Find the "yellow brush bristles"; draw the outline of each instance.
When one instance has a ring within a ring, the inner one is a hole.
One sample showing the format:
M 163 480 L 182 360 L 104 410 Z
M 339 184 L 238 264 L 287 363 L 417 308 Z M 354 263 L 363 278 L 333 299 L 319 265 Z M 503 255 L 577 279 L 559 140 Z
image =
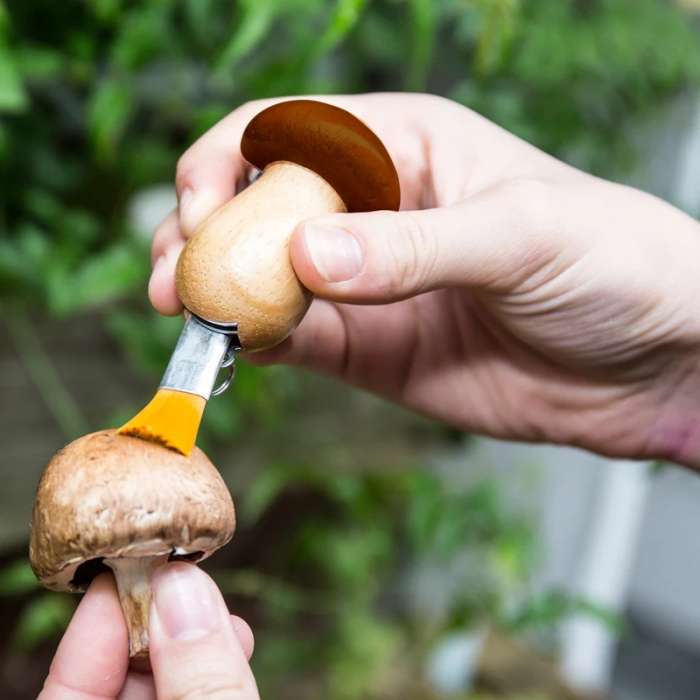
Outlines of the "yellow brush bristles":
M 119 434 L 132 436 L 161 444 L 184 455 L 188 455 L 194 447 L 199 427 L 206 403 L 203 397 L 193 394 L 167 389 L 159 389 L 154 397 L 138 414 L 119 429 Z

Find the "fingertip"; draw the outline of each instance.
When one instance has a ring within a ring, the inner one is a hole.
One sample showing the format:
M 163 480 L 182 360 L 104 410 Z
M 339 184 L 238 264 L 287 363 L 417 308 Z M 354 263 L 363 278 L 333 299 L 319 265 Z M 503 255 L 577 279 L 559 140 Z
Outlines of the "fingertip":
M 328 298 L 341 298 L 351 293 L 357 278 L 361 277 L 365 264 L 365 245 L 363 241 L 362 229 L 355 225 L 358 221 L 355 215 L 344 215 L 308 220 L 300 224 L 294 232 L 290 244 L 290 255 L 294 269 L 301 282 L 308 288 L 320 296 Z
M 236 615 L 231 615 L 231 623 L 235 634 L 242 647 L 246 657 L 249 661 L 253 654 L 255 644 L 253 631 L 252 630 L 246 621 L 242 618 Z
M 109 596 L 117 596 L 117 591 L 114 576 L 108 572 L 104 572 L 95 577 L 89 587 L 84 597 Z
M 240 149 L 241 136 L 250 119 L 267 105 L 279 101 L 275 99 L 248 103 L 238 108 L 214 126 L 191 145 L 178 161 L 176 176 L 176 187 L 180 204 L 180 219 L 184 234 L 189 237 L 212 212 L 233 197 L 238 183 L 245 184 L 250 166 L 243 158 Z
M 178 163 L 176 179 L 176 189 L 178 193 L 178 212 L 180 227 L 185 237 L 191 237 L 204 220 L 235 195 L 237 184 L 248 170 L 240 157 L 239 148 L 232 149 L 229 143 L 219 143 L 219 137 L 212 134 L 207 135 L 191 146 Z
M 445 265 L 443 258 L 449 258 L 453 267 L 461 269 L 460 263 L 464 257 L 460 247 L 459 230 L 459 216 L 446 210 L 398 211 L 343 213 L 306 220 L 294 232 L 290 246 L 290 256 L 295 270 L 302 283 L 321 298 L 337 302 L 357 304 L 388 304 L 429 290 L 442 285 Z
M 154 265 L 159 258 L 164 255 L 171 246 L 185 241 L 185 237 L 180 228 L 177 209 L 173 209 L 159 225 L 155 231 L 153 237 L 151 251 L 151 264 Z
M 180 227 L 186 237 L 191 237 L 202 222 L 217 209 L 233 196 L 233 187 L 216 187 L 207 184 L 197 186 L 189 185 L 182 190 L 179 201 L 179 219 Z
M 60 643 L 50 670 L 46 688 L 54 688 L 58 694 L 64 687 L 85 693 L 109 697 L 116 696 L 123 684 L 128 665 L 128 642 L 127 631 L 113 578 L 110 574 L 102 574 L 95 579 L 82 599 Z M 50 691 L 45 695 L 51 697 Z
M 180 252 L 184 246 L 184 241 L 175 241 L 167 251 L 156 260 L 148 284 L 148 296 L 155 309 L 160 313 L 167 316 L 173 316 L 182 312 L 183 307 L 176 290 L 175 273 L 177 262 Z
M 308 230 L 312 224 L 308 221 L 299 223 L 294 230 L 290 239 L 289 248 L 290 259 L 295 272 L 302 284 L 308 289 L 315 293 L 319 293 L 324 287 L 326 282 L 318 271 L 312 255 L 308 241 Z

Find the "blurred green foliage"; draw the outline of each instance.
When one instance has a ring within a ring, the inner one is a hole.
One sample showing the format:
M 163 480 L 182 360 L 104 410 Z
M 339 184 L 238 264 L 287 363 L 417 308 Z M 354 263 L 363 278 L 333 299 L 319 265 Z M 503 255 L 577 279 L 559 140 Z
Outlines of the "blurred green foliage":
M 2 0 L 0 8 L 0 297 L 20 311 L 29 306 L 63 317 L 93 308 L 106 309 L 109 328 L 143 372 L 157 372 L 164 364 L 180 326 L 176 320 L 160 320 L 144 309 L 143 296 L 148 272 L 147 231 L 135 231 L 126 211 L 133 195 L 149 185 L 172 181 L 177 156 L 200 134 L 242 101 L 269 95 L 393 89 L 433 90 L 458 100 L 540 146 L 601 173 L 612 173 L 629 154 L 628 123 L 700 77 L 700 41 L 689 13 L 664 0 L 380 0 L 288 0 L 140 0 L 65 0 Z M 250 405 L 222 399 L 207 422 L 213 433 L 225 439 Z M 274 385 L 258 372 L 247 368 L 248 397 L 268 396 Z M 274 420 L 276 400 L 257 406 L 268 421 Z
M 51 592 L 43 591 L 32 597 L 25 605 L 10 640 L 11 647 L 16 650 L 29 652 L 47 639 L 58 635 L 66 626 L 75 608 L 74 602 L 69 597 Z M 39 586 L 36 578 L 25 559 L 10 564 L 0 571 L 0 597 L 19 598 L 35 592 Z
M 364 0 L 289 0 L 239 0 L 66 1 L 6 0 L 0 7 L 0 172 L 1 204 L 0 294 L 32 302 L 58 314 L 68 314 L 142 291 L 148 261 L 142 240 L 131 233 L 125 213 L 130 196 L 149 184 L 171 181 L 177 157 L 191 141 L 243 100 L 269 95 L 378 89 L 432 89 L 461 101 L 544 148 L 557 154 L 575 153 L 583 164 L 603 173 L 619 164 L 628 122 L 667 96 L 700 78 L 700 41 L 688 13 L 663 0 L 391 0 L 369 3 Z
M 172 349 L 182 322 L 158 317 L 143 300 L 148 270 L 148 231 L 137 230 L 127 211 L 134 195 L 155 184 L 172 182 L 177 156 L 199 135 L 244 100 L 273 95 L 381 90 L 429 90 L 456 99 L 548 151 L 602 174 L 613 174 L 633 161 L 627 127 L 671 96 L 700 81 L 700 45 L 696 21 L 673 1 L 657 0 L 221 0 L 0 0 L 0 297 L 11 335 L 37 384 L 49 388 L 46 399 L 68 439 L 93 426 L 78 412 L 32 328 L 32 320 L 47 314 L 77 323 L 84 311 L 96 311 L 134 370 L 156 381 Z M 531 514 L 514 512 L 493 481 L 482 481 L 455 492 L 425 472 L 340 474 L 308 464 L 264 467 L 241 502 L 244 530 L 258 531 L 280 501 L 306 492 L 309 508 L 297 510 L 293 523 L 251 567 L 217 574 L 223 588 L 255 603 L 261 626 L 256 662 L 263 685 L 278 698 L 289 674 L 306 670 L 320 675 L 329 700 L 374 697 L 384 674 L 412 638 L 418 650 L 406 656 L 415 663 L 446 630 L 489 622 L 517 629 L 551 623 L 581 609 L 605 618 L 605 612 L 556 592 L 531 596 L 529 579 L 538 557 Z M 233 392 L 209 406 L 203 441 L 244 440 L 246 421 L 253 419 L 274 437 L 283 415 L 288 422 L 300 379 L 285 370 L 242 367 Z M 392 596 L 412 567 L 449 568 L 466 554 L 467 562 L 439 617 L 428 620 Z M 25 648 L 61 628 L 71 605 L 48 593 L 31 597 L 15 641 Z M 19 567 L 0 576 L 0 594 L 29 594 L 26 568 Z
M 311 511 L 287 524 L 284 535 L 276 538 L 274 556 L 261 554 L 255 568 L 213 572 L 223 591 L 256 602 L 261 616 L 255 662 L 263 694 L 282 698 L 285 686 L 303 683 L 306 673 L 322 679 L 322 696 L 341 700 L 379 696 L 392 673 L 414 683 L 433 646 L 452 630 L 479 630 L 493 625 L 512 632 L 552 626 L 571 614 L 584 613 L 616 628 L 616 618 L 593 605 L 558 591 L 533 592 L 530 580 L 539 556 L 531 514 L 510 504 L 495 479 L 477 478 L 460 487 L 420 468 L 400 472 L 330 473 L 316 466 L 283 464 L 267 467 L 247 493 L 240 516 L 244 526 L 262 522 L 285 502 L 300 511 L 304 503 L 313 504 Z

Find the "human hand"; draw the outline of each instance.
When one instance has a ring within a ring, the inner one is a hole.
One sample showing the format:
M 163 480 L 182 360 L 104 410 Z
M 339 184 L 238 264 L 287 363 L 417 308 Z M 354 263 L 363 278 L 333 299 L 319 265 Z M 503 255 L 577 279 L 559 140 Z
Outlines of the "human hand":
M 192 700 L 204 698 L 215 700 L 260 700 L 248 662 L 253 650 L 253 635 L 247 624 L 240 618 L 230 615 L 214 582 L 199 568 L 191 564 L 175 563 L 163 566 L 154 576 L 154 603 L 151 611 L 150 634 L 152 674 L 129 671 L 127 631 L 113 579 L 108 573 L 97 577 L 83 598 L 58 648 L 39 700 Z
M 290 254 L 297 276 L 317 297 L 299 329 L 278 348 L 250 357 L 255 362 L 284 362 L 323 371 L 463 429 L 510 439 L 571 444 L 613 456 L 668 459 L 700 468 L 700 224 L 656 198 L 636 190 L 600 180 L 561 163 L 455 103 L 427 95 L 379 94 L 321 98 L 353 112 L 376 131 L 395 161 L 402 185 L 402 211 L 329 215 L 300 224 L 291 239 Z M 247 167 L 239 151 L 240 135 L 251 117 L 275 100 L 244 104 L 203 136 L 179 159 L 177 177 L 179 208 L 157 230 L 153 245 L 154 272 L 148 289 L 157 310 L 171 315 L 181 310 L 174 286 L 174 266 L 186 237 L 246 179 Z

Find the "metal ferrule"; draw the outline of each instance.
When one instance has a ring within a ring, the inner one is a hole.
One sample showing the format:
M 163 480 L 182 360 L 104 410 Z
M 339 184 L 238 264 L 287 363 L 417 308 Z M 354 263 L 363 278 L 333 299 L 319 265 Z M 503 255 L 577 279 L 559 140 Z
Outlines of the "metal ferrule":
M 221 393 L 228 385 L 232 379 L 235 350 L 240 349 L 237 336 L 237 326 L 216 326 L 190 314 L 187 318 L 159 387 L 200 395 L 207 401 L 211 395 Z M 229 375 L 220 387 L 214 388 L 219 371 L 223 367 L 229 367 Z

